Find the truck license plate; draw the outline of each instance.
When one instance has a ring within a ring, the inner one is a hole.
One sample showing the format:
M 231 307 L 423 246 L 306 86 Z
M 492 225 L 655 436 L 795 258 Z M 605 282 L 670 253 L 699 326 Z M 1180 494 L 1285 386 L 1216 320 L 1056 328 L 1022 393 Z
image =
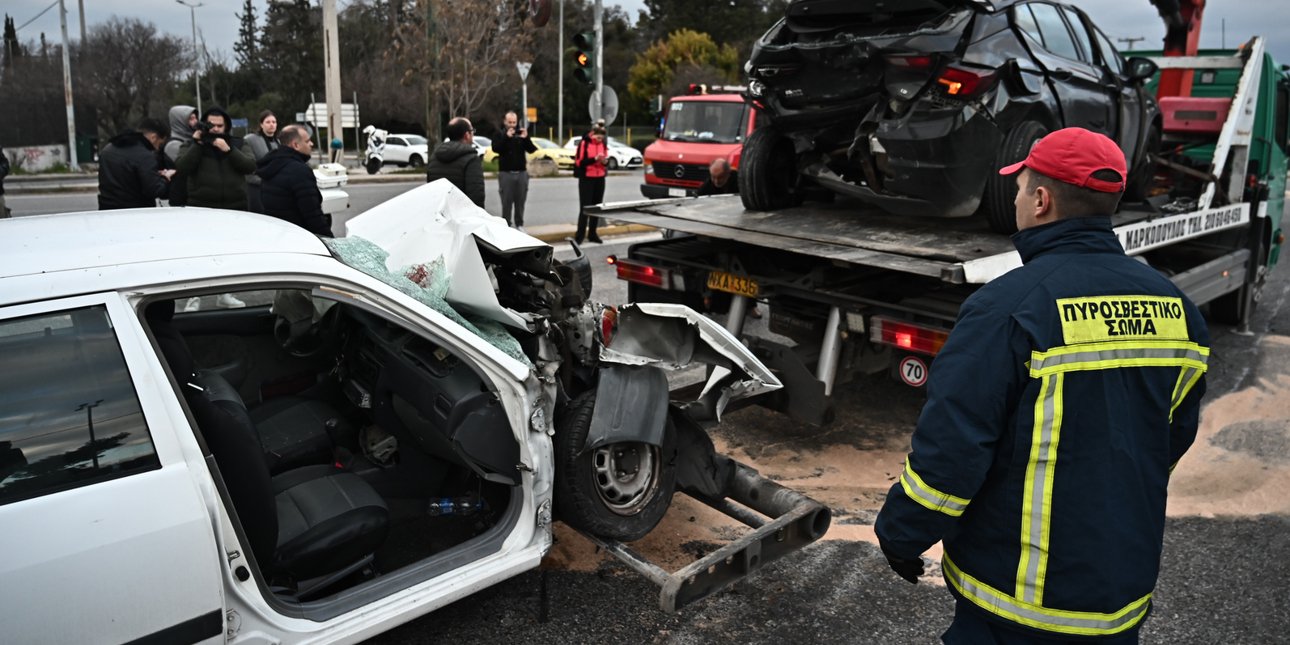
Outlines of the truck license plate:
M 753 298 L 757 297 L 759 293 L 759 284 L 753 279 L 721 271 L 710 271 L 707 282 L 708 288 L 748 297 Z
M 668 188 L 668 195 L 671 197 L 687 197 L 687 191 L 682 188 Z

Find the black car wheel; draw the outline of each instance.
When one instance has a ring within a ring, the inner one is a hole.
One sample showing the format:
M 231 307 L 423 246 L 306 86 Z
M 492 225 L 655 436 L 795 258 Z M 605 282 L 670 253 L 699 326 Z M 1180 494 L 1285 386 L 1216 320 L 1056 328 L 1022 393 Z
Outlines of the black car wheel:
M 383 163 L 379 160 L 374 158 L 369 158 L 366 163 L 366 170 L 368 174 L 376 174 L 380 169 Z
M 607 159 L 606 164 L 608 170 L 618 170 L 619 166 L 618 162 L 615 158 L 611 157 Z
M 409 162 L 410 165 L 415 168 L 418 168 L 424 165 L 424 162 L 421 156 L 415 154 L 410 157 Z
M 1016 176 L 1002 176 L 993 171 L 987 180 L 985 190 L 979 211 L 984 215 L 991 229 L 1000 233 L 1012 233 L 1016 231 L 1016 217 L 1015 200 L 1017 191 Z M 1019 123 L 1006 135 L 999 149 L 993 168 L 995 170 L 1022 160 L 1028 155 L 1033 144 L 1048 133 L 1048 128 L 1039 122 L 1026 120 Z
M 1154 155 L 1159 153 L 1162 141 L 1162 136 L 1160 126 L 1153 123 L 1148 130 L 1144 145 L 1146 152 L 1140 162 L 1130 171 L 1123 199 L 1127 202 L 1138 202 L 1145 201 L 1157 168 L 1157 163 L 1146 155 Z
M 571 401 L 558 421 L 554 438 L 556 455 L 555 510 L 557 517 L 568 525 L 601 537 L 631 542 L 643 537 L 657 525 L 670 505 L 675 486 L 676 432 L 670 419 L 666 421 L 662 446 L 633 442 L 617 443 L 583 451 L 595 406 L 595 391 L 589 391 Z
M 802 197 L 799 188 L 799 179 L 796 168 L 796 156 L 792 142 L 772 127 L 764 127 L 755 131 L 743 145 L 741 163 L 738 173 L 739 190 L 744 207 L 751 210 L 768 211 L 790 207 L 801 203 Z

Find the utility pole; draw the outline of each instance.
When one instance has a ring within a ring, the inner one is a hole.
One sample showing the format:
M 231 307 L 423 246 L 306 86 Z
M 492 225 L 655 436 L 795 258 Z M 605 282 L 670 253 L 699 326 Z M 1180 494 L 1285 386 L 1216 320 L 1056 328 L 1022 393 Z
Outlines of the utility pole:
M 92 416 L 92 410 L 103 402 L 103 398 L 91 403 L 83 403 L 78 406 L 75 411 L 79 411 L 83 409 L 87 412 L 87 423 L 90 440 L 90 445 L 94 469 L 97 471 L 99 467 L 98 450 L 95 445 L 96 441 L 93 425 Z
M 85 45 L 85 0 L 76 0 L 81 6 L 81 46 L 84 47 Z
M 338 21 L 336 0 L 322 0 L 325 73 L 325 99 L 327 107 L 327 124 L 329 140 L 339 137 L 343 141 L 343 126 L 340 88 L 340 57 L 338 43 Z M 343 143 L 340 151 L 331 150 L 329 141 L 329 158 L 333 163 L 343 159 Z
M 564 40 L 564 0 L 559 0 L 559 20 L 557 46 L 558 48 L 558 90 L 557 94 L 558 98 L 558 106 L 557 135 L 553 138 L 558 141 L 563 139 L 564 126 L 563 115 L 564 79 L 564 49 L 565 45 Z
M 73 94 L 70 70 L 70 58 L 67 25 L 67 15 L 64 0 L 59 0 L 61 31 L 63 44 L 62 49 L 62 58 L 64 81 L 64 88 L 69 151 L 69 166 L 74 172 L 79 166 L 76 145 L 76 132 L 73 103 Z
M 604 116 L 603 73 L 603 53 L 604 49 L 603 28 L 603 11 L 602 0 L 595 0 L 593 17 L 596 48 L 594 96 L 596 97 L 596 108 L 593 112 L 601 118 Z
M 195 9 L 204 5 L 199 2 L 190 4 L 184 0 L 176 0 L 176 2 L 186 7 L 190 8 L 190 14 L 192 26 L 192 37 L 194 56 L 194 70 L 197 110 L 200 116 L 202 113 L 202 102 L 200 90 L 201 57 L 197 42 L 197 34 L 195 24 Z
M 432 8 L 434 0 L 425 0 L 426 6 L 426 31 L 428 59 L 428 73 L 425 78 L 426 122 L 426 134 L 432 148 L 438 142 L 440 135 L 437 104 L 437 90 L 435 86 L 438 60 L 437 36 Z

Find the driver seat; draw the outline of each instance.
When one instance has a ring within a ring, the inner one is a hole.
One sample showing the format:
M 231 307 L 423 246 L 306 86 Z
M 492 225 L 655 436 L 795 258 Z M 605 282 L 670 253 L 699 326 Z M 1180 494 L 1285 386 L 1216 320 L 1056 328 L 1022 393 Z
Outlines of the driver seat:
M 333 453 L 332 435 L 343 436 L 351 430 L 335 408 L 326 402 L 294 396 L 285 396 L 272 399 L 247 411 L 270 473 L 277 474 L 300 466 L 329 463 Z M 145 309 L 145 318 L 154 335 L 164 358 L 181 387 L 191 384 L 204 388 L 211 386 L 233 388 L 217 372 L 197 368 L 187 343 L 172 321 L 176 306 L 174 300 L 162 300 L 149 303 Z

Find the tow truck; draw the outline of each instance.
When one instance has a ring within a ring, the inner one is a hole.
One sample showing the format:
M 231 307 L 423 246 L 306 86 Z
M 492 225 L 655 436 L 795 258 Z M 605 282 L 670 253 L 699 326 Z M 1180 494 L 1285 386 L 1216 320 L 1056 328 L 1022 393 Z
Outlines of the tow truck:
M 894 216 L 848 201 L 768 212 L 746 211 L 737 195 L 604 205 L 603 216 L 686 234 L 632 245 L 625 258 L 614 258 L 618 277 L 628 282 L 629 301 L 681 302 L 701 311 L 727 314 L 726 328 L 741 339 L 784 381 L 785 387 L 755 401 L 805 424 L 826 424 L 831 420 L 836 389 L 857 375 L 887 371 L 910 386 L 922 387 L 965 299 L 983 284 L 1022 264 L 1008 237 L 991 232 L 978 218 L 952 220 Z M 1246 330 L 1268 273 L 1277 262 L 1285 237 L 1282 230 L 1290 136 L 1290 76 L 1266 53 L 1263 39 L 1255 37 L 1237 49 L 1199 52 L 1197 34 L 1204 1 L 1154 0 L 1170 28 L 1164 53 L 1152 56 L 1162 70 L 1155 82 L 1164 115 L 1163 142 L 1154 155 L 1159 164 L 1147 201 L 1123 205 L 1112 221 L 1125 251 L 1167 275 L 1198 304 L 1207 306 L 1211 318 Z M 771 338 L 744 335 L 745 313 L 755 300 L 769 304 Z

